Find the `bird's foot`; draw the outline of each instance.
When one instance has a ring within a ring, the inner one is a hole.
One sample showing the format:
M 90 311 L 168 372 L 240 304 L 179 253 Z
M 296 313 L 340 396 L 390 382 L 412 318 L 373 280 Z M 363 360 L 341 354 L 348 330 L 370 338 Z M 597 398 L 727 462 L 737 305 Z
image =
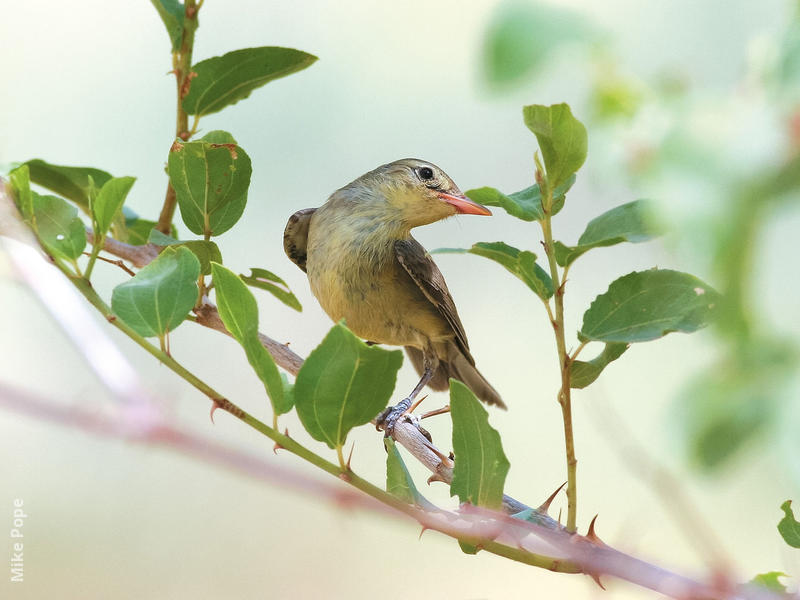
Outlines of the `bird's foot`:
M 385 431 L 385 437 L 392 437 L 394 428 L 397 422 L 403 415 L 407 413 L 412 403 L 413 399 L 409 397 L 402 400 L 394 406 L 386 407 L 376 418 L 376 429 Z

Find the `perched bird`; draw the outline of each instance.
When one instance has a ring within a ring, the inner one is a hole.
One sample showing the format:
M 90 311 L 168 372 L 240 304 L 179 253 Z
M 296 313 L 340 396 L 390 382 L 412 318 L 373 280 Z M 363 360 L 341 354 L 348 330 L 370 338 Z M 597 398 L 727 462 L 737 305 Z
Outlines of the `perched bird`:
M 421 379 L 410 395 L 378 417 L 378 425 L 390 435 L 395 423 L 427 384 L 434 390 L 447 390 L 450 377 L 462 381 L 484 402 L 506 408 L 498 393 L 476 368 L 461 321 L 442 274 L 428 253 L 410 234 L 410 229 L 458 214 L 491 215 L 489 210 L 465 197 L 448 175 L 434 164 L 418 159 L 403 159 L 378 167 L 333 193 L 322 207 L 300 210 L 289 218 L 284 235 L 284 248 L 288 257 L 307 273 L 312 292 L 328 315 L 335 321 L 343 320 L 353 333 L 369 342 L 404 346 Z

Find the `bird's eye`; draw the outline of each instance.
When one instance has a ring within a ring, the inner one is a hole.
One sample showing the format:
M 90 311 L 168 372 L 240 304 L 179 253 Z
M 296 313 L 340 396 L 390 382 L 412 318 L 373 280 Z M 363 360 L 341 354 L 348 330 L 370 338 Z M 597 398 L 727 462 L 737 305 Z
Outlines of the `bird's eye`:
M 423 181 L 429 181 L 433 179 L 434 175 L 433 170 L 429 167 L 421 167 L 418 172 L 420 177 Z

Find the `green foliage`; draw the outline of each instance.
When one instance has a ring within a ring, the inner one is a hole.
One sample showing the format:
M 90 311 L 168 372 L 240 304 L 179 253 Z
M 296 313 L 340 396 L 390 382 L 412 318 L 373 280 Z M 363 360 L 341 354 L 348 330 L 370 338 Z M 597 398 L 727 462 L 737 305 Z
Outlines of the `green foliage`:
M 231 133 L 223 130 L 212 130 L 201 137 L 200 140 L 219 145 L 230 144 L 236 145 L 238 143 Z
M 200 273 L 200 263 L 193 253 L 185 247 L 165 249 L 156 259 L 137 273 L 135 277 L 115 287 L 112 294 L 112 309 L 115 314 L 141 336 L 161 338 L 181 324 L 197 301 L 198 293 L 197 281 Z
M 553 190 L 567 181 L 583 164 L 586 158 L 588 145 L 587 131 L 584 125 L 573 116 L 569 106 L 563 103 L 550 106 L 532 105 L 523 107 L 523 116 L 525 124 L 535 135 L 539 144 L 545 164 L 548 186 Z
M 524 221 L 540 221 L 546 217 L 542 205 L 541 189 L 535 184 L 518 192 L 508 195 L 504 194 L 495 188 L 485 187 L 469 190 L 465 193 L 471 200 L 487 206 L 495 206 L 503 208 L 507 213 Z M 562 184 L 554 189 L 553 196 L 553 203 L 550 214 L 555 215 L 563 208 L 566 194 L 574 183 L 576 178 L 573 174 Z
M 294 389 L 297 413 L 305 428 L 314 439 L 324 442 L 331 448 L 342 447 L 347 435 L 352 428 L 369 422 L 386 406 L 394 387 L 396 376 L 402 362 L 402 353 L 398 351 L 388 351 L 376 346 L 370 347 L 351 333 L 341 322 L 332 328 L 319 346 L 308 355 L 297 376 Z
M 270 293 L 286 305 L 298 311 L 302 311 L 302 306 L 294 294 L 293 294 L 284 280 L 275 274 L 265 269 L 259 268 L 251 268 L 249 276 L 240 275 L 242 279 L 247 285 L 268 291 Z
M 261 343 L 258 334 L 258 308 L 255 298 L 247 287 L 236 274 L 217 263 L 212 263 L 212 270 L 218 308 L 220 316 L 227 329 L 243 348 L 249 362 L 264 385 L 273 407 L 275 414 L 283 414 L 292 409 L 292 396 L 284 393 L 285 384 L 271 355 Z
M 468 249 L 448 248 L 437 249 L 432 253 L 469 253 L 488 258 L 498 263 L 524 283 L 541 298 L 546 300 L 553 295 L 553 286 L 552 279 L 536 262 L 536 255 L 528 251 L 521 251 L 503 242 L 478 242 Z
M 791 506 L 791 500 L 787 500 L 781 505 L 781 509 L 785 514 L 778 524 L 778 530 L 786 543 L 790 546 L 796 548 L 800 548 L 800 523 L 795 518 Z
M 22 217 L 26 222 L 30 222 L 33 215 L 33 199 L 32 192 L 30 188 L 30 180 L 29 167 L 23 164 L 10 172 L 9 177 L 10 182 L 14 191 L 16 205 Z
M 93 221 L 95 238 L 99 243 L 108 231 L 115 218 L 120 211 L 131 188 L 135 181 L 134 177 L 110 178 L 100 189 L 96 196 L 90 199 L 90 210 Z
M 547 60 L 557 48 L 567 43 L 585 40 L 591 35 L 590 27 L 572 11 L 542 3 L 505 2 L 498 7 L 490 23 L 485 36 L 483 58 L 483 75 L 491 85 L 502 86 L 525 83 L 530 77 L 547 64 Z
M 183 109 L 189 114 L 201 116 L 216 112 L 249 96 L 252 91 L 271 81 L 291 74 L 306 68 L 316 61 L 317 57 L 295 49 L 276 47 L 259 47 L 242 49 L 204 60 L 192 66 L 192 70 L 196 75 L 193 79 L 188 93 L 182 102 Z
M 612 362 L 618 359 L 628 349 L 628 344 L 624 343 L 606 343 L 603 350 L 597 357 L 589 361 L 583 361 L 577 360 L 572 363 L 571 370 L 570 387 L 581 389 L 586 387 L 595 381 L 606 367 Z
M 791 348 L 768 339 L 765 343 L 755 340 L 733 355 L 725 357 L 696 376 L 682 393 L 679 401 L 681 430 L 685 432 L 688 455 L 694 465 L 707 470 L 719 468 L 763 434 L 776 417 L 781 398 L 776 391 L 781 389 L 787 379 L 794 376 L 796 359 Z
M 786 593 L 788 588 L 778 579 L 781 577 L 788 577 L 785 573 L 778 571 L 769 572 L 757 575 L 750 582 L 774 592 L 779 593 Z
M 576 246 L 567 246 L 559 242 L 555 242 L 555 254 L 558 264 L 562 266 L 569 265 L 580 256 L 591 249 L 599 247 L 611 246 L 624 242 L 638 243 L 648 241 L 661 234 L 663 230 L 655 224 L 652 215 L 654 211 L 651 202 L 644 200 L 638 200 L 616 207 L 591 220 L 580 237 Z
M 211 273 L 211 263 L 222 263 L 221 251 L 215 242 L 208 240 L 186 240 L 182 241 L 166 235 L 155 229 L 151 229 L 148 240 L 151 244 L 164 247 L 169 246 L 185 246 L 193 252 L 200 262 L 202 275 L 207 275 Z
M 720 296 L 709 286 L 694 276 L 681 272 L 663 269 L 653 269 L 648 271 L 630 273 L 612 282 L 607 292 L 597 297 L 585 313 L 579 337 L 583 340 L 610 342 L 642 342 L 659 338 L 671 332 L 693 332 L 707 325 L 712 318 Z
M 24 163 L 29 167 L 30 181 L 54 192 L 60 196 L 74 202 L 88 212 L 89 193 L 93 186 L 100 188 L 113 176 L 106 172 L 95 168 L 55 165 L 40 159 L 32 159 Z
M 171 148 L 168 161 L 168 173 L 177 198 L 183 221 L 192 233 L 206 236 L 219 235 L 230 229 L 240 218 L 245 208 L 252 169 L 250 159 L 241 147 L 231 143 L 218 144 L 201 140 L 183 143 L 176 141 Z
M 183 35 L 183 28 L 185 13 L 185 6 L 177 0 L 151 0 L 151 2 L 159 14 L 164 24 L 171 41 L 172 52 L 176 52 L 180 48 Z
M 126 219 L 125 228 L 125 239 L 120 240 L 133 245 L 143 245 L 148 243 L 152 231 L 156 227 L 157 223 L 153 221 L 136 217 L 132 219 Z M 173 225 L 173 236 L 178 234 Z
M 387 454 L 386 466 L 387 470 L 386 483 L 386 491 L 390 493 L 406 503 L 411 504 L 428 509 L 436 509 L 433 505 L 421 495 L 415 485 L 412 477 L 406 466 L 398 449 L 393 439 L 389 437 L 384 437 L 384 444 Z
M 499 433 L 489 425 L 488 414 L 469 388 L 459 381 L 450 379 L 450 403 L 453 428 L 453 444 L 455 459 L 451 489 L 451 495 L 457 495 L 461 503 L 468 502 L 475 505 L 493 509 L 501 509 L 504 483 L 510 465 L 503 451 Z
M 80 256 L 86 245 L 86 234 L 84 225 L 77 215 L 77 208 L 58 197 L 50 195 L 41 195 L 35 192 L 31 192 L 32 196 L 33 212 L 36 234 L 47 252 L 53 256 L 70 260 L 75 260 Z

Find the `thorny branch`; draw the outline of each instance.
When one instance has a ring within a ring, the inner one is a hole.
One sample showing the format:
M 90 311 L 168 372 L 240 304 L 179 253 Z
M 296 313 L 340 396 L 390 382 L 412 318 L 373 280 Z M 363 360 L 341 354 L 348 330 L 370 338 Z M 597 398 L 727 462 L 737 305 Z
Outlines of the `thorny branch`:
M 536 523 L 510 517 L 506 514 L 465 505 L 457 512 L 423 509 L 405 504 L 354 475 L 363 490 L 371 489 L 372 498 L 324 486 L 326 495 L 338 501 L 384 512 L 391 507 L 414 518 L 426 529 L 433 529 L 468 542 L 474 541 L 485 550 L 518 561 L 563 572 L 583 572 L 599 580 L 600 574 L 616 577 L 676 598 L 720 598 L 765 599 L 779 597 L 760 587 L 734 585 L 733 580 L 722 573 L 714 573 L 707 583 L 682 576 L 620 552 L 602 543 L 591 528 L 587 536 L 570 534 L 543 513 Z M 76 327 L 73 313 L 56 308 L 65 297 L 59 294 L 54 302 L 49 284 L 55 281 L 67 282 L 36 255 L 36 260 L 44 270 L 31 274 L 33 249 L 27 246 L 22 254 L 13 248 L 24 245 L 12 240 L 3 244 L 16 267 L 86 356 L 95 371 L 118 397 L 129 399 L 125 406 L 136 408 L 120 421 L 104 423 L 93 415 L 76 410 L 59 408 L 8 386 L 0 385 L 0 405 L 40 418 L 104 434 L 161 443 L 204 460 L 222 464 L 303 489 L 311 485 L 305 478 L 274 469 L 272 465 L 166 426 L 149 408 L 148 395 L 119 351 L 111 355 L 129 376 L 124 386 L 102 375 L 107 372 L 107 362 L 97 364 L 85 350 L 104 338 L 114 347 L 98 327 L 84 332 L 85 319 Z M 452 461 L 421 434 L 412 417 L 395 427 L 395 439 L 433 473 L 432 479 L 449 482 L 452 477 Z M 0 235 L 30 242 L 30 234 L 19 222 L 9 193 L 0 178 Z M 288 347 L 262 335 L 262 342 L 280 366 L 295 375 L 304 361 Z M 107 239 L 105 250 L 125 260 L 142 262 L 143 252 L 155 253 L 157 248 L 131 246 Z M 197 313 L 196 322 L 216 330 L 225 331 L 215 307 L 206 303 Z M 526 506 L 506 496 L 505 510 L 516 513 Z M 325 471 L 335 472 L 338 467 L 321 460 Z M 76 295 L 73 289 L 66 285 L 70 295 Z

